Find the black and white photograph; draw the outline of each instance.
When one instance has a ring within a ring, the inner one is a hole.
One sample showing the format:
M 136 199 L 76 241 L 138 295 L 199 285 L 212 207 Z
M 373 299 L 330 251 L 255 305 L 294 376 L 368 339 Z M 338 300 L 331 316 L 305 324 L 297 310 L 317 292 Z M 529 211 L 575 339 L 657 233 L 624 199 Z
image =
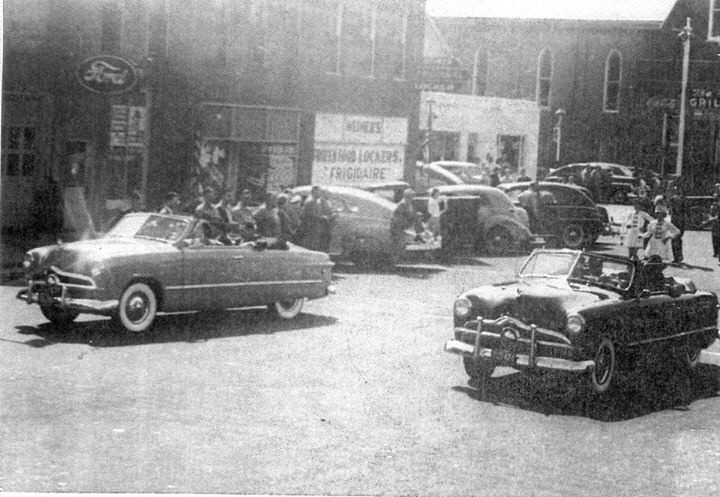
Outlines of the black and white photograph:
M 720 494 L 720 0 L 2 0 L 0 235 L 0 492 L 19 494 L 190 494 L 340 496 L 575 496 L 692 497 Z

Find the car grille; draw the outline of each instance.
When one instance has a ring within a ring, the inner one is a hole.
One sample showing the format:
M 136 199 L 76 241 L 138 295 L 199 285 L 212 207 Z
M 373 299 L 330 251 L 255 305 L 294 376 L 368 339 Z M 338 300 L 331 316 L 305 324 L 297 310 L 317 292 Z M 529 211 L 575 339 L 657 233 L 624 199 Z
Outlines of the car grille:
M 78 287 L 93 288 L 96 286 L 94 280 L 90 277 L 74 273 L 62 271 L 55 267 L 31 275 L 30 280 L 33 286 L 44 287 L 42 286 L 55 287 L 62 285 L 73 287 Z

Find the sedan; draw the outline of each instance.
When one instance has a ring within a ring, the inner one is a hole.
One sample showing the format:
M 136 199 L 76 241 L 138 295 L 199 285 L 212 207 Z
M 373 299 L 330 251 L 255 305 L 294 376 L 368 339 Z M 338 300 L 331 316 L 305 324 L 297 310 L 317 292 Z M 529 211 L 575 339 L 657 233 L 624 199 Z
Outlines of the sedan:
M 327 255 L 269 239 L 237 245 L 226 245 L 207 236 L 211 231 L 206 221 L 187 216 L 135 213 L 124 216 L 103 238 L 37 248 L 27 252 L 24 262 L 28 284 L 17 296 L 29 304 L 38 304 L 45 317 L 55 325 L 67 325 L 82 313 L 110 316 L 130 332 L 144 332 L 152 326 L 158 313 L 219 309 L 265 305 L 282 318 L 294 318 L 301 310 L 305 300 L 321 298 L 331 293 L 331 269 L 333 264 Z

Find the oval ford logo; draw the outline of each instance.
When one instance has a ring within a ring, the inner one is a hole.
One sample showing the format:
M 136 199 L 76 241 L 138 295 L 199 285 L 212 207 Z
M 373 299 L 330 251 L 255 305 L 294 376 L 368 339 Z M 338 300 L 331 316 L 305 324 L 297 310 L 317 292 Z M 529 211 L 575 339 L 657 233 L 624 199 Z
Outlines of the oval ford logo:
M 85 60 L 79 67 L 77 71 L 77 77 L 81 85 L 91 91 L 98 93 L 121 93 L 126 92 L 133 88 L 137 83 L 138 79 L 136 70 L 132 64 L 124 59 L 110 55 L 99 55 Z

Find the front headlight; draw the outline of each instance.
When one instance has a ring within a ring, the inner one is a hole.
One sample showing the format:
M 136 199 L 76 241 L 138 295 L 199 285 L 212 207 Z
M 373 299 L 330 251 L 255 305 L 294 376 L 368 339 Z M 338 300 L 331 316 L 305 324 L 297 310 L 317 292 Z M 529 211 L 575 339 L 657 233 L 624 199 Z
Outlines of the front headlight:
M 469 315 L 471 311 L 472 305 L 470 301 L 466 298 L 460 298 L 455 301 L 454 306 L 454 312 L 455 316 L 460 317 L 465 317 Z
M 585 321 L 583 317 L 579 315 L 572 315 L 568 317 L 567 322 L 566 328 L 568 332 L 575 334 L 580 333 L 584 329 L 585 325 Z
M 27 269 L 31 267 L 34 263 L 35 259 L 32 253 L 28 252 L 24 254 L 24 255 L 22 264 L 25 269 Z

